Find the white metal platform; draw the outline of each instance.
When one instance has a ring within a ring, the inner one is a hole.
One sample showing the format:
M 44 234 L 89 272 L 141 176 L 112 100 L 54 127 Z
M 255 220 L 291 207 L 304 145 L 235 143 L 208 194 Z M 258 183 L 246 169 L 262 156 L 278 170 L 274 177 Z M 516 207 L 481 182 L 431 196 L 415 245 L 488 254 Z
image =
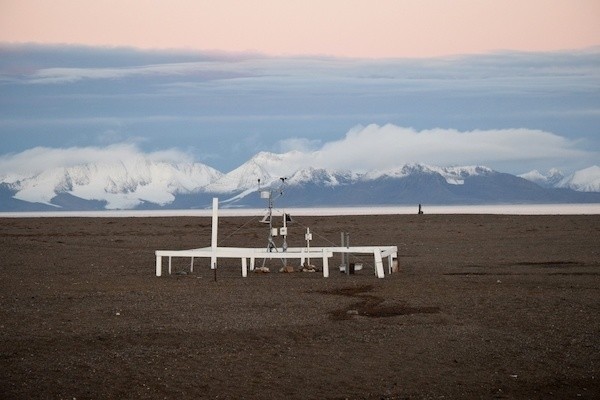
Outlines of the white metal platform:
M 303 265 L 306 259 L 315 258 L 322 258 L 323 266 L 323 277 L 329 277 L 329 259 L 336 253 L 373 254 L 375 275 L 379 278 L 384 278 L 383 258 L 388 258 L 388 270 L 391 274 L 393 260 L 397 255 L 397 246 L 366 246 L 344 247 L 297 247 L 287 248 L 285 252 L 279 248 L 274 248 L 269 251 L 264 248 L 245 248 L 223 247 L 217 246 L 218 223 L 218 198 L 213 198 L 212 230 L 211 247 L 183 250 L 155 250 L 156 262 L 156 276 L 162 276 L 162 257 L 168 257 L 168 272 L 171 273 L 173 257 L 191 258 L 190 270 L 193 271 L 194 258 L 211 258 L 210 265 L 212 269 L 217 267 L 218 258 L 240 258 L 242 275 L 246 278 L 248 269 L 248 259 L 250 263 L 250 270 L 254 270 L 255 259 L 300 259 L 299 265 Z
M 190 271 L 193 271 L 194 258 L 211 258 L 211 268 L 216 267 L 218 258 L 239 258 L 241 262 L 241 272 L 243 277 L 247 277 L 248 267 L 248 260 L 250 271 L 254 270 L 256 259 L 299 259 L 299 265 L 303 265 L 307 258 L 321 258 L 323 263 L 323 277 L 329 277 L 329 259 L 336 253 L 373 254 L 375 270 L 375 275 L 380 278 L 384 277 L 383 259 L 387 257 L 388 273 L 391 273 L 393 258 L 397 258 L 397 246 L 358 246 L 356 247 L 311 247 L 310 249 L 293 247 L 284 251 L 270 252 L 263 248 L 253 248 L 209 247 L 185 250 L 159 250 L 155 251 L 156 259 L 156 276 L 162 276 L 162 257 L 168 257 L 168 273 L 171 274 L 173 257 L 191 258 Z

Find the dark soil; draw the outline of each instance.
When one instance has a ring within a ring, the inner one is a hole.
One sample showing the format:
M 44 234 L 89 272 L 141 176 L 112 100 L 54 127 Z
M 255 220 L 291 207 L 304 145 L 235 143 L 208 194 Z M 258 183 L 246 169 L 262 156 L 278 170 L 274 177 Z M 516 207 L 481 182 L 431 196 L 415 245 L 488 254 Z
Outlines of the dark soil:
M 397 216 L 300 217 L 290 228 L 290 246 L 302 246 L 306 225 L 312 229 L 314 246 L 338 244 L 341 230 L 349 232 L 352 245 L 398 245 L 400 272 L 376 279 L 370 257 L 353 258 L 365 267 L 351 276 L 337 272 L 338 258 L 330 259 L 331 275 L 326 280 L 321 273 L 279 273 L 279 260 L 266 261 L 273 272 L 242 277 L 238 260 L 222 260 L 215 276 L 205 260 L 196 259 L 193 273 L 189 273 L 189 259 L 173 259 L 173 275 L 155 276 L 155 251 L 210 246 L 210 218 L 49 218 L 0 219 L 0 399 L 114 399 L 120 398 L 321 399 L 491 398 L 600 398 L 600 216 L 401 215 Z M 219 245 L 266 247 L 266 227 L 253 218 L 220 218 Z

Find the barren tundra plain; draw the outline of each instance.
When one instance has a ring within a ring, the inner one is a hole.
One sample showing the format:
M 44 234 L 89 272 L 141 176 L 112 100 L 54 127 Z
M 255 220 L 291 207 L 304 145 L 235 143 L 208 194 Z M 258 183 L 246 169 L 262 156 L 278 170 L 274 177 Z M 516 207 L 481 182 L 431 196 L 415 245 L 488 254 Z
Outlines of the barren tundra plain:
M 341 231 L 349 232 L 351 245 L 398 245 L 399 272 L 376 279 L 371 257 L 352 258 L 365 267 L 351 276 L 337 272 L 338 258 L 330 259 L 331 277 L 324 279 L 321 273 L 279 273 L 280 260 L 266 261 L 272 273 L 250 273 L 242 279 L 239 260 L 221 260 L 215 277 L 206 260 L 197 259 L 191 274 L 189 259 L 173 259 L 173 274 L 155 277 L 155 252 L 210 246 L 211 219 L 204 217 L 136 218 L 0 218 L 0 399 L 269 399 L 574 398 L 600 399 L 600 216 L 422 215 L 300 217 L 290 227 L 289 245 L 302 247 L 306 226 L 314 233 L 313 246 L 339 244 Z M 266 228 L 255 217 L 220 218 L 219 246 L 266 246 Z

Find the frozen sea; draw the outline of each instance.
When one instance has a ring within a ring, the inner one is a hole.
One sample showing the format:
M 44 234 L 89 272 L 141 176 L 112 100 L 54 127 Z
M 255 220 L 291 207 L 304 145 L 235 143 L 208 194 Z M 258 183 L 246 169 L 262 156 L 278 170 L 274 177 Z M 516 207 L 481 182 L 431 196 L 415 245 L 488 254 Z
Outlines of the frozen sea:
M 423 205 L 423 213 L 428 214 L 487 214 L 510 215 L 593 215 L 600 214 L 600 203 L 593 204 L 518 204 L 496 205 Z M 158 217 L 181 216 L 203 216 L 208 217 L 212 215 L 212 209 L 202 209 L 198 210 L 116 210 L 94 211 L 57 211 L 35 212 L 0 212 L 0 218 L 63 217 Z M 285 212 L 300 216 L 324 216 L 367 215 L 417 214 L 418 206 L 370 206 L 368 207 L 326 207 L 304 208 L 285 208 Z M 264 215 L 267 209 L 219 209 L 219 216 L 243 216 Z M 281 214 L 284 209 L 278 208 L 273 212 Z

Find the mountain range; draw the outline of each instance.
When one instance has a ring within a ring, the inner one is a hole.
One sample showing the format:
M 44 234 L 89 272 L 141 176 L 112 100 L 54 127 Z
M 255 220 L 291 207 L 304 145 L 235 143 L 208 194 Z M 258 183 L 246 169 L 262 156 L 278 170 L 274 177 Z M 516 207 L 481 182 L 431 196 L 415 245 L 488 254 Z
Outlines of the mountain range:
M 532 171 L 519 176 L 499 172 L 483 166 L 439 167 L 420 164 L 407 164 L 391 169 L 362 172 L 333 170 L 308 166 L 296 167 L 294 152 L 281 154 L 261 152 L 236 169 L 225 174 L 201 163 L 156 161 L 141 158 L 122 161 L 85 164 L 67 167 L 52 168 L 38 173 L 26 174 L 0 172 L 0 211 L 37 211 L 127 209 L 185 209 L 210 207 L 212 197 L 219 197 L 224 207 L 265 207 L 265 200 L 260 198 L 258 191 L 285 191 L 284 205 L 301 207 L 421 204 L 499 204 L 522 203 L 600 203 L 600 167 L 593 166 L 566 176 L 556 169 L 543 173 Z

